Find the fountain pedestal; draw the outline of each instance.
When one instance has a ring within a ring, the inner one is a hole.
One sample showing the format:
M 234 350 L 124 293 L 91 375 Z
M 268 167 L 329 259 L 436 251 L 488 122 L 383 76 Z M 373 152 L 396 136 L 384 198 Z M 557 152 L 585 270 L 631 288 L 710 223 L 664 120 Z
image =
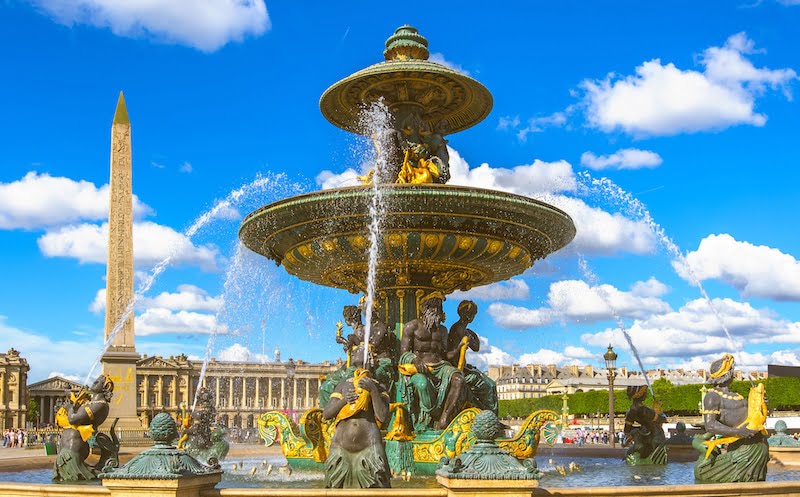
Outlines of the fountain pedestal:
M 213 489 L 221 480 L 221 472 L 217 474 L 157 480 L 148 478 L 134 479 L 103 479 L 103 486 L 109 490 L 112 497 L 199 497 L 202 491 Z
M 539 480 L 506 480 L 486 479 L 482 480 L 474 479 L 454 479 L 439 475 L 437 475 L 437 482 L 447 490 L 447 497 L 479 497 L 492 496 L 515 497 L 530 497 L 532 493 L 539 485 Z
M 178 432 L 174 420 L 166 413 L 160 413 L 151 422 L 149 433 L 155 443 L 153 447 L 137 455 L 122 467 L 100 474 L 103 486 L 109 490 L 111 497 L 199 497 L 201 492 L 213 489 L 221 480 L 222 472 L 218 465 L 214 467 L 203 465 L 183 450 L 176 448 L 172 443 L 177 437 Z

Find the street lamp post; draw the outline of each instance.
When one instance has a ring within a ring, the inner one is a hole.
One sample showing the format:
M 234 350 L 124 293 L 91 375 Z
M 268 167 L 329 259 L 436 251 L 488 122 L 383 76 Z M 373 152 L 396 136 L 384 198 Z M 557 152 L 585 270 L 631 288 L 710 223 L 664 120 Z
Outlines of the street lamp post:
M 287 386 L 285 390 L 286 396 L 284 404 L 287 408 L 287 413 L 289 418 L 294 419 L 292 415 L 293 401 L 292 403 L 293 395 L 293 382 L 295 374 L 295 363 L 291 357 L 287 362 L 286 371 Z
M 611 447 L 615 447 L 614 406 L 614 379 L 616 375 L 616 363 L 617 355 L 613 350 L 612 346 L 609 343 L 608 350 L 603 357 L 605 361 L 608 374 L 609 388 L 609 442 Z

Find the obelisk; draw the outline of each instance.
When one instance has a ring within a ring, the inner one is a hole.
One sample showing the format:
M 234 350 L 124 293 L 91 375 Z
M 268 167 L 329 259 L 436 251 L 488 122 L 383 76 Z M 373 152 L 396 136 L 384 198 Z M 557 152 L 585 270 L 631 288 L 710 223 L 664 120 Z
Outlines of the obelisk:
M 120 92 L 111 130 L 110 189 L 106 291 L 105 340 L 107 340 L 124 315 L 134 296 L 133 223 L 131 128 L 123 94 Z M 140 355 L 135 351 L 134 332 L 134 314 L 130 312 L 122 326 L 113 337 L 109 349 L 102 358 L 103 374 L 111 377 L 115 385 L 110 414 L 104 428 L 115 418 L 119 418 L 117 429 L 130 429 L 143 427 L 137 415 L 137 398 L 136 365 Z

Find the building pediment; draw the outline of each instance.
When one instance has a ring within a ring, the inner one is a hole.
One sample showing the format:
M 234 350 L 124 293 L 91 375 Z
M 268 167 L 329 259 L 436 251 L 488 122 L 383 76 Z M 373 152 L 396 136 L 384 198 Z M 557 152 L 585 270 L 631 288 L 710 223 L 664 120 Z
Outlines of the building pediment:
M 33 393 L 49 391 L 57 391 L 62 392 L 66 390 L 80 389 L 82 387 L 79 383 L 57 376 L 55 376 L 50 378 L 28 385 L 28 389 L 33 395 Z
M 159 356 L 151 356 L 137 361 L 137 369 L 142 368 L 170 369 L 177 369 L 181 367 L 175 360 L 171 359 L 165 359 Z

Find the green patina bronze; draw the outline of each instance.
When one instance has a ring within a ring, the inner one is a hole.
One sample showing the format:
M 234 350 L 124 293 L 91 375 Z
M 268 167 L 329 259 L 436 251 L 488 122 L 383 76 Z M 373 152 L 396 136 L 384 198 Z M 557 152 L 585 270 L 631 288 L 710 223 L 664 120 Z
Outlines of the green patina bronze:
M 747 399 L 729 389 L 734 377 L 734 360 L 730 353 L 710 365 L 708 383 L 712 386 L 703 398 L 703 413 L 706 433 L 694 437 L 692 445 L 700 454 L 694 466 L 695 477 L 699 482 L 716 483 L 749 482 L 762 481 L 766 479 L 769 449 L 764 432 L 763 425 L 766 420 L 766 408 L 763 384 L 757 385 L 751 389 Z
M 154 443 L 153 447 L 144 451 L 133 458 L 126 464 L 120 468 L 107 470 L 99 475 L 100 479 L 114 479 L 118 480 L 143 479 L 155 480 L 184 478 L 196 476 L 215 475 L 221 475 L 222 471 L 217 464 L 215 467 L 203 465 L 184 450 L 177 449 L 173 443 L 178 435 L 177 426 L 168 413 L 160 413 L 153 418 L 148 432 Z
M 626 436 L 624 445 L 628 447 L 625 456 L 626 463 L 633 466 L 648 465 L 665 465 L 667 461 L 667 455 L 666 440 L 662 426 L 667 417 L 660 411 L 660 405 L 659 401 L 654 401 L 655 410 L 643 404 L 648 392 L 648 386 L 642 385 L 640 386 L 629 386 L 626 393 L 633 405 L 626 411 L 624 432 Z
M 769 437 L 767 441 L 770 446 L 787 446 L 791 447 L 800 446 L 800 442 L 792 436 L 787 434 L 787 427 L 786 422 L 782 420 L 778 420 L 775 425 L 775 434 Z
M 185 440 L 182 447 L 193 457 L 208 464 L 213 465 L 224 460 L 229 450 L 230 446 L 225 438 L 226 432 L 225 428 L 216 424 L 216 409 L 214 405 L 214 397 L 208 388 L 202 387 L 198 390 L 196 407 L 181 438 Z
M 476 441 L 472 447 L 457 457 L 449 458 L 443 458 L 435 474 L 453 479 L 490 480 L 537 480 L 542 476 L 532 458 L 526 459 L 521 462 L 515 457 L 499 447 L 496 440 L 501 431 L 502 427 L 495 413 L 486 410 L 481 412 L 476 416 L 472 426 L 472 432 Z

